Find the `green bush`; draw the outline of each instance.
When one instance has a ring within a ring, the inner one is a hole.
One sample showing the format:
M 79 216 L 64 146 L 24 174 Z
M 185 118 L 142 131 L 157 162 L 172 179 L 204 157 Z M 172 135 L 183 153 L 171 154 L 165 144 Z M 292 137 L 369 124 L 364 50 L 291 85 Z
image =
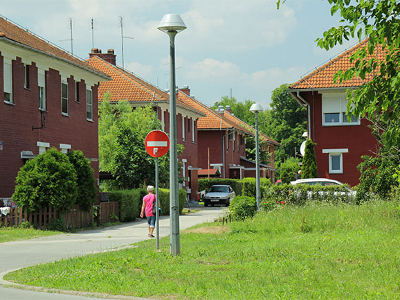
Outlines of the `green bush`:
M 230 205 L 230 212 L 233 220 L 238 221 L 240 221 L 250 217 L 253 217 L 257 210 L 257 205 L 256 201 L 254 197 L 242 196 L 236 196 L 232 201 Z
M 142 199 L 141 195 L 146 193 L 146 189 L 135 189 L 133 190 L 125 190 L 111 191 L 109 195 L 109 201 L 115 201 L 119 202 L 120 222 L 126 222 L 135 220 L 139 216 L 142 203 Z
M 313 143 L 311 139 L 307 139 L 305 146 L 305 151 L 302 163 L 303 163 L 302 168 L 302 172 L 301 177 L 302 179 L 307 178 L 317 178 L 318 174 L 316 162 L 314 146 L 315 148 L 316 144 L 317 143 Z
M 357 202 L 360 203 L 368 199 L 370 193 L 374 193 L 383 199 L 387 198 L 391 190 L 391 188 L 399 185 L 399 181 L 395 177 L 397 164 L 392 159 L 384 157 L 373 157 L 365 155 L 365 156 L 360 157 L 364 160 L 357 167 L 360 172 L 361 172 L 360 183 L 357 190 Z
M 60 212 L 68 211 L 72 208 L 76 201 L 77 195 L 77 178 L 74 167 L 66 155 L 53 148 L 33 159 L 28 161 L 20 170 L 16 179 L 17 186 L 12 197 L 13 201 L 20 207 L 24 207 L 31 211 L 39 210 L 39 208 L 50 207 Z
M 250 177 L 252 178 L 245 178 L 242 180 L 243 188 L 242 195 L 255 198 L 256 196 L 256 178 Z M 270 179 L 266 178 L 260 178 L 260 187 L 261 197 L 262 199 L 265 195 L 269 187 L 272 186 Z
M 79 204 L 82 209 L 89 212 L 95 202 L 96 202 L 97 190 L 95 185 L 94 172 L 92 168 L 88 159 L 83 155 L 82 151 L 72 151 L 67 154 L 70 161 L 74 166 L 77 177 L 78 196 L 77 199 L 76 204 Z
M 198 182 L 198 190 L 201 191 L 205 190 L 207 191 L 213 185 L 230 185 L 235 192 L 236 196 L 242 195 L 242 180 L 237 179 L 221 178 L 214 178 L 209 180 L 207 179 L 199 179 Z
M 292 158 L 291 158 L 289 159 L 288 159 L 280 165 L 280 176 L 282 183 L 287 183 L 287 184 L 297 179 L 297 174 L 300 168 L 299 163 L 296 159 Z
M 67 229 L 65 223 L 65 222 L 62 216 L 60 218 L 56 219 L 52 219 L 46 229 L 48 230 L 59 231 L 63 232 L 67 231 Z

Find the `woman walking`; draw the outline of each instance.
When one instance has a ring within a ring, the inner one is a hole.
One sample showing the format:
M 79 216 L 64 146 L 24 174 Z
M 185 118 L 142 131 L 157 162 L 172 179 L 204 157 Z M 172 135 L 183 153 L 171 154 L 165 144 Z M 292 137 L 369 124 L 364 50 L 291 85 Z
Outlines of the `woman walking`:
M 148 237 L 153 238 L 154 238 L 153 232 L 154 232 L 156 217 L 154 212 L 153 214 L 153 208 L 156 204 L 156 195 L 154 195 L 154 186 L 149 185 L 147 188 L 148 193 L 143 199 L 143 205 L 142 205 L 140 217 L 143 218 L 145 214 L 148 224 L 148 228 L 149 232 Z

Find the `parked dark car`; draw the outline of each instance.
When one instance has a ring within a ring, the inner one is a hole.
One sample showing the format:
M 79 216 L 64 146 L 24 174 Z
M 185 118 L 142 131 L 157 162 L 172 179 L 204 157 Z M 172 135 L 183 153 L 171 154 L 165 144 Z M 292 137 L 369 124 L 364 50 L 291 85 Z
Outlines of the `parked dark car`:
M 213 206 L 215 204 L 224 204 L 225 206 L 229 206 L 231 201 L 235 198 L 235 193 L 230 185 L 212 185 L 204 197 L 204 205 L 205 207 L 209 205 Z

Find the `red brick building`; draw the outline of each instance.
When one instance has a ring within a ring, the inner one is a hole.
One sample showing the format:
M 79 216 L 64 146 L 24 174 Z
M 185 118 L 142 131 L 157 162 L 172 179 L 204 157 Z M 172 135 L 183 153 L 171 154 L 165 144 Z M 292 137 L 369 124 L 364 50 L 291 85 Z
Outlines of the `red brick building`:
M 79 59 L 61 50 L 55 46 L 7 20 L 0 18 L 0 88 L 3 98 L 0 105 L 0 198 L 11 198 L 15 188 L 15 180 L 19 170 L 23 166 L 24 161 L 44 152 L 49 148 L 53 147 L 66 152 L 70 150 L 81 150 L 90 161 L 98 179 L 98 153 L 97 96 L 98 82 L 110 79 L 105 75 Z
M 336 85 L 333 80 L 334 74 L 339 70 L 347 70 L 351 65 L 349 61 L 350 55 L 367 44 L 367 39 L 340 55 L 295 83 L 289 87 L 291 94 L 300 105 L 307 107 L 308 111 L 308 137 L 316 143 L 315 152 L 319 177 L 332 178 L 353 186 L 359 183 L 360 173 L 357 169 L 358 164 L 362 162 L 361 155 L 372 155 L 378 148 L 376 139 L 372 136 L 368 120 L 353 116 L 350 123 L 347 119 L 346 112 L 347 107 L 346 90 L 350 88 L 356 88 L 369 81 L 371 77 L 365 79 L 355 78 Z M 379 51 L 375 53 L 377 59 L 383 59 L 384 53 Z
M 98 49 L 91 49 L 90 57 L 87 61 L 90 65 L 111 77 L 111 81 L 106 82 L 99 87 L 98 92 L 99 101 L 102 101 L 104 94 L 108 92 L 110 95 L 109 103 L 115 103 L 121 100 L 126 100 L 134 107 L 153 105 L 155 111 L 157 111 L 158 117 L 163 126 L 162 130 L 169 134 L 169 94 L 156 87 L 126 70 L 119 68 L 116 64 L 115 54 L 113 50 L 109 50 L 105 53 Z M 177 143 L 184 145 L 184 151 L 178 158 L 182 165 L 182 175 L 185 179 L 181 187 L 187 189 L 190 194 L 190 198 L 197 199 L 198 183 L 198 176 L 197 172 L 198 168 L 198 134 L 197 127 L 199 118 L 205 115 L 195 108 L 184 103 L 177 98 Z

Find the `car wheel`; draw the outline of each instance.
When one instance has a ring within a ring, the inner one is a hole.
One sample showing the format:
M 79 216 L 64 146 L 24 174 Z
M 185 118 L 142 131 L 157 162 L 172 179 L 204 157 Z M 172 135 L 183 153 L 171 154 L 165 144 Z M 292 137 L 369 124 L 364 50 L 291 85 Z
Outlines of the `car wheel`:
M 226 207 L 229 207 L 230 203 L 229 199 L 228 199 L 225 204 Z

